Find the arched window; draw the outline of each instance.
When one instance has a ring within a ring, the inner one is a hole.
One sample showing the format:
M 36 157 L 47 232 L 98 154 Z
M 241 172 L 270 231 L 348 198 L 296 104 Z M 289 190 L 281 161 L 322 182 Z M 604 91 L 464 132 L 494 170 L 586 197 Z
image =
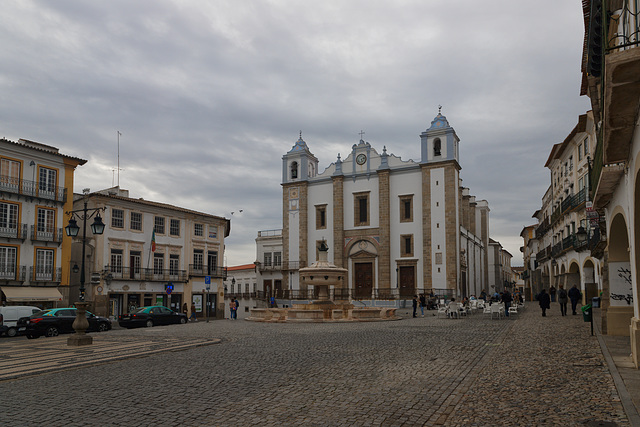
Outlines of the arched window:
M 441 140 L 438 138 L 437 137 L 434 141 L 433 146 L 434 152 L 434 156 L 440 156 L 441 154 Z
M 297 179 L 298 175 L 298 163 L 294 161 L 294 162 L 291 163 L 291 179 Z

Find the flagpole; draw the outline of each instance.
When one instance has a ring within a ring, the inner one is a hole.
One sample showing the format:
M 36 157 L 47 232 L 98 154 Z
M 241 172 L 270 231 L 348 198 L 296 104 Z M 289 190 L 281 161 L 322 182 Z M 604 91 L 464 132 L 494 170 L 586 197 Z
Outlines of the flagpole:
M 117 176 L 117 185 L 119 188 L 119 173 L 120 169 L 119 162 L 119 144 L 120 136 L 122 135 L 120 131 L 118 129 L 117 134 Z

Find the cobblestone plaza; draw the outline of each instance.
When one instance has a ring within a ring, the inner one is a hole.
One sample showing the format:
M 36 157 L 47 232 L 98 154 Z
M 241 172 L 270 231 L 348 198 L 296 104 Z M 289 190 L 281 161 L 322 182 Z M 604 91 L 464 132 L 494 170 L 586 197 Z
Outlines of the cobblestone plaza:
M 512 319 L 493 320 L 481 313 L 457 320 L 436 317 L 429 310 L 426 317 L 410 318 L 405 309 L 398 312 L 405 319 L 393 322 L 345 324 L 266 324 L 226 320 L 131 330 L 118 329 L 94 336 L 92 349 L 66 349 L 66 337 L 55 338 L 0 340 L 3 357 L 0 374 L 21 363 L 31 363 L 33 368 L 0 380 L 0 393 L 4 404 L 0 414 L 0 426 L 62 425 L 71 426 L 150 425 L 353 425 L 357 426 L 468 425 L 631 425 L 597 339 L 580 316 L 561 317 L 558 309 L 543 319 L 536 305 L 529 303 L 527 308 Z M 62 360 L 55 366 L 36 375 L 29 375 L 55 354 Z M 96 360 L 96 364 L 78 365 L 85 360 Z M 111 347 L 114 356 L 104 356 Z

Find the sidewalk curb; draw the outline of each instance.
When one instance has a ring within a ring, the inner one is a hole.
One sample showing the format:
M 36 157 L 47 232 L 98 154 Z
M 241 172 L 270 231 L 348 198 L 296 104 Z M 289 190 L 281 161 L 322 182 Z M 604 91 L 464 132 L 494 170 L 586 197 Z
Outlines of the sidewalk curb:
M 631 425 L 640 426 L 640 415 L 622 378 L 603 338 L 598 324 L 594 322 L 594 330 L 608 367 L 621 400 L 621 402 L 626 414 Z

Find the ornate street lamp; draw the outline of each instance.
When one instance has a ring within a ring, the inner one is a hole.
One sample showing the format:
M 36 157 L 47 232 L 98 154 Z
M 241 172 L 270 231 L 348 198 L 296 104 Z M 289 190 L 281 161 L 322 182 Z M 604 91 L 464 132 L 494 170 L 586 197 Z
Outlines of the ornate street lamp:
M 578 242 L 581 247 L 588 240 L 589 236 L 587 232 L 583 226 L 579 226 L 578 231 L 577 229 L 576 235 Z
M 79 346 L 92 344 L 92 337 L 87 336 L 85 332 L 89 325 L 86 316 L 86 310 L 88 305 L 85 301 L 85 262 L 86 240 L 86 225 L 87 221 L 95 216 L 91 229 L 94 235 L 99 235 L 103 234 L 105 226 L 99 213 L 101 211 L 105 211 L 106 207 L 89 209 L 87 199 L 85 198 L 83 209 L 66 212 L 70 217 L 69 222 L 65 229 L 67 236 L 76 237 L 79 232 L 79 227 L 75 218 L 83 221 L 82 244 L 82 254 L 80 270 L 80 289 L 79 302 L 75 302 L 76 312 L 76 318 L 72 325 L 76 333 L 67 339 L 67 344 L 71 346 Z M 72 269 L 74 273 L 78 272 L 78 267 L 76 263 Z

